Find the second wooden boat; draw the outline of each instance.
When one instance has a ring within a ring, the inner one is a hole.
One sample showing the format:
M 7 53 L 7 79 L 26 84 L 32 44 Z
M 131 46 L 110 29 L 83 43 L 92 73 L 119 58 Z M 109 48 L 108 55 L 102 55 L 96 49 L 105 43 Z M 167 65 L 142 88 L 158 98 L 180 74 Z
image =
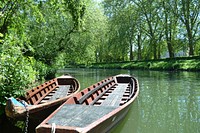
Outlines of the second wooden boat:
M 117 75 L 112 77 L 111 77 L 101 81 L 83 90 L 75 95 L 69 99 L 56 110 L 39 125 L 36 129 L 36 133 L 48 133 L 52 132 L 61 133 L 75 133 L 79 132 L 84 133 L 88 132 L 93 133 L 104 133 L 108 131 L 122 119 L 127 113 L 131 105 L 139 93 L 139 85 L 137 79 L 129 75 Z
M 80 85 L 77 79 L 69 75 L 63 75 L 63 76 L 53 79 L 42 84 L 26 92 L 26 93 L 25 97 L 16 98 L 9 98 L 6 104 L 5 112 L 8 117 L 13 118 L 18 120 L 22 120 L 26 118 L 28 112 L 29 118 L 43 120 L 56 109 L 69 98 L 79 91 L 80 89 Z

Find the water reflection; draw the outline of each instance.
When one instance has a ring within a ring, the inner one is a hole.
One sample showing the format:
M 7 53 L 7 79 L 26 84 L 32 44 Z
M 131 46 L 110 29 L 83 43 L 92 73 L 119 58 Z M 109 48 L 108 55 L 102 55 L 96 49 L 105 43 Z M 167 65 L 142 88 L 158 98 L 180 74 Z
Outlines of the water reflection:
M 169 72 L 147 71 L 125 70 L 89 69 L 69 69 L 64 71 L 74 75 L 80 82 L 83 89 L 90 85 L 109 76 L 110 76 L 122 73 L 127 73 L 135 76 L 139 80 L 140 88 L 140 93 L 138 98 L 132 106 L 131 110 L 127 116 L 117 127 L 113 129 L 112 133 L 161 133 L 159 132 L 166 133 L 170 132 L 173 133 L 195 133 L 200 132 L 200 73 L 190 72 Z

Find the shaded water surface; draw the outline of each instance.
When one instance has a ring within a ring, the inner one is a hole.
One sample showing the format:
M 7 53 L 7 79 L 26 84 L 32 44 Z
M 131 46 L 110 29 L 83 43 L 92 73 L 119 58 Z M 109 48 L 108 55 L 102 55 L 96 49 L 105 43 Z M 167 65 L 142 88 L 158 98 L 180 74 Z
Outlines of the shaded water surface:
M 112 133 L 176 133 L 200 133 L 200 72 L 161 72 L 157 71 L 125 70 L 118 70 L 96 69 L 66 69 L 59 72 L 62 73 L 69 73 L 77 78 L 80 82 L 82 89 L 87 87 L 92 84 L 105 78 L 111 76 L 118 74 L 130 74 L 136 77 L 139 81 L 140 89 L 140 93 L 138 98 L 133 104 L 131 109 L 128 114 L 123 121 L 116 126 L 112 131 Z

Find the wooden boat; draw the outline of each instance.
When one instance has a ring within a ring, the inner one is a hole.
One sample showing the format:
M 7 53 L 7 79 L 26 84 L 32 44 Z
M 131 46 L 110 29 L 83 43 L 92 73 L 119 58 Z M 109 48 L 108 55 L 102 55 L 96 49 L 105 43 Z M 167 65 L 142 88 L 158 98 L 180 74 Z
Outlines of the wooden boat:
M 11 118 L 13 118 L 19 120 L 23 120 L 27 115 L 27 110 L 30 118 L 43 120 L 49 115 L 63 103 L 70 97 L 76 93 L 80 91 L 80 85 L 77 79 L 69 75 L 63 75 L 63 76 L 53 79 L 38 86 L 26 92 L 26 96 L 15 99 L 16 98 L 9 98 L 7 101 L 5 109 L 6 115 Z
M 87 88 L 76 94 L 70 98 L 49 116 L 39 125 L 35 128 L 37 133 L 49 133 L 52 131 L 58 133 L 68 133 L 66 132 L 75 133 L 79 132 L 84 133 L 88 132 L 91 133 L 97 133 L 101 132 L 102 133 L 107 132 L 123 118 L 127 113 L 131 105 L 139 93 L 139 85 L 137 79 L 128 75 L 117 75 L 112 77 L 111 77 L 101 81 Z

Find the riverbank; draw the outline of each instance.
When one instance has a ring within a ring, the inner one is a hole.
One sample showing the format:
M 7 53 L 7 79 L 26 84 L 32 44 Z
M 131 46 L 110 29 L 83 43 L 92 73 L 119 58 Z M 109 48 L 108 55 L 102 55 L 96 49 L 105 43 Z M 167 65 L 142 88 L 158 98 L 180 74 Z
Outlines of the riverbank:
M 103 63 L 94 63 L 88 68 L 95 68 L 118 69 L 135 69 L 152 70 L 166 70 L 175 71 L 179 70 L 190 71 L 200 71 L 200 57 L 198 56 L 194 56 L 196 57 L 179 57 L 170 59 L 170 58 L 154 60 L 135 61 L 117 62 L 113 62 L 107 63 L 109 62 Z

